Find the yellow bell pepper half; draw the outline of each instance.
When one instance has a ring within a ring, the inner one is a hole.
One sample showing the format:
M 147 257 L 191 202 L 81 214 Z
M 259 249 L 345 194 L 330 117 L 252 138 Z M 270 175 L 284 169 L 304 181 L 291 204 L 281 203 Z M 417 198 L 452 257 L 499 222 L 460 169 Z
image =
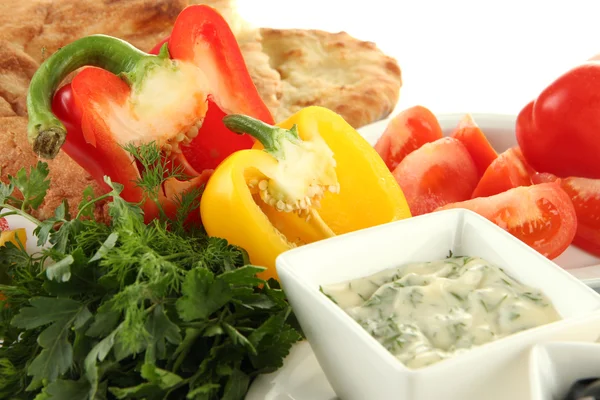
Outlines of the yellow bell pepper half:
M 0 234 L 0 246 L 4 246 L 7 242 L 11 242 L 17 247 L 26 245 L 26 241 L 27 239 L 26 234 L 26 230 L 22 228 L 18 228 L 13 230 L 1 231 Z
M 242 247 L 247 251 L 253 264 L 266 267 L 261 277 L 265 279 L 276 277 L 275 260 L 278 255 L 291 248 L 341 234 L 410 217 L 409 207 L 398 184 L 376 151 L 338 114 L 322 107 L 307 107 L 276 126 L 271 126 L 246 116 L 230 115 L 224 118 L 225 125 L 234 132 L 250 134 L 258 140 L 254 149 L 240 151 L 231 155 L 218 166 L 206 185 L 201 201 L 201 217 L 208 235 L 225 238 L 232 244 Z

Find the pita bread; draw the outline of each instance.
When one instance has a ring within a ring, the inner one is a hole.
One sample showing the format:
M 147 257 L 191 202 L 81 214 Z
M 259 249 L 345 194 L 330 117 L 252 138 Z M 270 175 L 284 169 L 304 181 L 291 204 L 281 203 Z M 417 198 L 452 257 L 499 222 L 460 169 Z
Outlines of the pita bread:
M 276 120 L 282 120 L 304 107 L 314 105 L 326 107 L 342 115 L 347 122 L 356 128 L 389 116 L 398 100 L 401 83 L 401 72 L 396 61 L 382 53 L 374 43 L 357 40 L 344 32 L 333 34 L 317 30 L 287 30 L 262 28 L 261 33 L 263 51 L 269 56 L 270 66 L 279 72 L 281 83 L 281 93 L 279 97 L 279 105 L 273 110 Z
M 0 96 L 5 102 L 9 104 L 14 113 L 21 115 L 26 115 L 26 100 L 29 82 L 31 78 L 37 69 L 39 64 L 19 48 L 19 46 L 5 40 L 0 40 Z

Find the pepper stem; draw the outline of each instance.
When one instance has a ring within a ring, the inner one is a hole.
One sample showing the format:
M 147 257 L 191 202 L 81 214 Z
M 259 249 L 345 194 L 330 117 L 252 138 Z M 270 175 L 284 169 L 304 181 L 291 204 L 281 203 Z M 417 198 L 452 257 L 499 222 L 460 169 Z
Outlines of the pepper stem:
M 245 115 L 237 114 L 232 114 L 224 117 L 223 122 L 226 127 L 233 132 L 239 134 L 248 134 L 255 138 L 264 146 L 264 150 L 279 160 L 284 159 L 283 146 L 285 142 L 299 143 L 301 140 L 298 135 L 297 126 L 295 125 L 289 130 L 267 124 L 257 119 Z
M 28 139 L 33 148 L 34 152 L 43 158 L 52 159 L 57 155 L 66 138 L 66 129 L 59 119 L 53 114 L 51 107 L 53 96 L 58 87 L 68 74 L 84 66 L 94 66 L 102 68 L 117 75 L 121 74 L 129 81 L 138 77 L 137 73 L 140 67 L 146 67 L 150 64 L 142 62 L 147 59 L 151 64 L 168 57 L 168 53 L 162 52 L 159 56 L 149 55 L 120 39 L 104 35 L 92 35 L 77 40 L 61 48 L 42 63 L 32 78 L 29 88 L 27 99 L 27 106 L 29 118 L 28 129 Z

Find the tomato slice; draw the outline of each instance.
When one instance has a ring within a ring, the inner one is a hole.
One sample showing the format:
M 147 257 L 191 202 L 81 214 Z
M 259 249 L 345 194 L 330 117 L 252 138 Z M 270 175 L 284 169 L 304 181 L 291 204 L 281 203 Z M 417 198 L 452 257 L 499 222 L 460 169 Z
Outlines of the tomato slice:
M 406 156 L 426 143 L 432 142 L 443 137 L 442 129 L 435 115 L 429 110 L 422 106 L 415 106 L 402 111 L 389 122 L 384 132 L 377 142 L 374 147 L 392 172 Z
M 492 162 L 483 175 L 473 193 L 472 198 L 491 196 L 519 186 L 528 186 L 532 184 L 531 177 L 535 172 L 531 166 L 526 162 L 520 148 L 516 146 L 502 153 Z
M 466 114 L 459 123 L 451 136 L 459 140 L 466 147 L 477 167 L 479 177 L 483 176 L 485 171 L 498 156 L 498 155 L 470 114 Z
M 0 218 L 0 231 L 5 231 L 10 229 L 10 228 L 6 219 L 6 218 L 1 217 L 3 218 Z
M 594 255 L 600 256 L 600 179 L 594 179 L 574 177 L 559 179 L 554 175 L 547 173 L 535 174 L 533 178 L 534 182 L 550 182 L 559 181 L 562 188 L 570 197 L 573 203 L 578 220 L 577 229 L 573 244 L 582 249 Z
M 593 179 L 585 178 L 572 177 L 561 180 L 561 186 L 571 198 L 574 205 L 578 220 L 577 231 L 573 243 L 582 249 L 600 257 L 600 179 Z
M 476 212 L 507 231 L 545 256 L 552 259 L 563 253 L 573 241 L 577 227 L 577 218 L 575 209 L 568 195 L 556 181 L 532 186 L 521 186 L 487 198 L 477 198 L 462 202 L 447 205 L 438 209 L 465 208 Z
M 466 148 L 461 142 L 454 138 L 446 137 L 424 145 L 407 156 L 403 160 L 393 172 L 395 178 L 402 189 L 409 205 L 412 215 L 420 215 L 433 211 L 437 208 L 446 204 L 469 199 L 478 182 L 477 169 Z

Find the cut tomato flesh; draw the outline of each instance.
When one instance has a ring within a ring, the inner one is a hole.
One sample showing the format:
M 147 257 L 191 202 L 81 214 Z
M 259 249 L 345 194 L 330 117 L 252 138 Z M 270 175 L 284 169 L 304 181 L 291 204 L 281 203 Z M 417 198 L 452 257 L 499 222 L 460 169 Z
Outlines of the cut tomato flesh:
M 446 137 L 424 145 L 407 156 L 392 173 L 403 190 L 413 216 L 428 213 L 443 205 L 469 199 L 478 181 L 476 166 L 465 147 L 457 139 Z
M 476 187 L 472 195 L 472 198 L 491 196 L 519 186 L 528 186 L 532 183 L 531 178 L 535 171 L 527 163 L 524 158 L 521 151 L 518 147 L 513 147 L 498 156 L 488 167 Z
M 577 215 L 578 223 L 577 231 L 573 243 L 577 246 L 595 255 L 600 256 L 600 180 L 596 179 L 580 178 L 567 178 L 561 180 L 561 186 L 571 198 Z
M 494 223 L 547 257 L 552 259 L 563 253 L 569 246 L 573 240 L 577 227 L 577 219 L 575 209 L 567 193 L 562 189 L 558 183 L 543 183 L 538 185 L 518 187 L 496 195 L 485 198 L 477 198 L 462 202 L 447 205 L 438 209 L 463 208 L 470 209 Z
M 406 156 L 426 143 L 432 142 L 443 137 L 442 130 L 438 121 L 434 114 L 426 108 L 421 106 L 415 106 L 402 111 L 389 122 L 384 132 L 377 142 L 374 147 L 392 172 Z
M 498 155 L 470 114 L 467 114 L 459 123 L 451 136 L 459 140 L 468 150 L 477 168 L 479 177 L 483 176 L 483 175 L 486 170 L 498 156 Z

